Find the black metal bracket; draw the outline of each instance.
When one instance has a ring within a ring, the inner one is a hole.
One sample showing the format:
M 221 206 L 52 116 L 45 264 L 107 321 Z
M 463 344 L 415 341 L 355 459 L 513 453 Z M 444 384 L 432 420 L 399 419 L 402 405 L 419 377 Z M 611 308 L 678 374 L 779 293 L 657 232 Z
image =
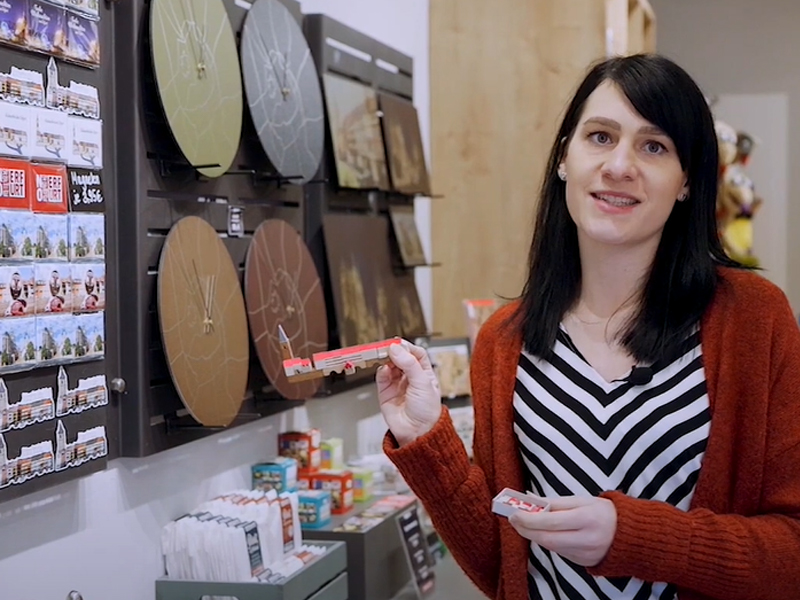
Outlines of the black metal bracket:
M 242 421 L 247 422 L 251 422 L 263 418 L 262 414 L 250 413 L 242 413 L 237 416 L 231 426 L 205 426 L 196 422 L 192 423 L 184 423 L 178 422 L 183 418 L 176 415 L 164 415 L 164 422 L 167 434 L 191 431 L 196 431 L 209 432 L 230 430 L 232 425 L 237 425 L 242 424 Z
M 162 178 L 167 178 L 176 174 L 194 171 L 198 179 L 200 179 L 200 174 L 198 169 L 211 168 L 219 168 L 220 164 L 215 164 L 193 165 L 184 159 L 173 156 L 166 156 L 153 152 L 147 152 L 147 158 L 157 162 L 159 169 L 159 173 Z

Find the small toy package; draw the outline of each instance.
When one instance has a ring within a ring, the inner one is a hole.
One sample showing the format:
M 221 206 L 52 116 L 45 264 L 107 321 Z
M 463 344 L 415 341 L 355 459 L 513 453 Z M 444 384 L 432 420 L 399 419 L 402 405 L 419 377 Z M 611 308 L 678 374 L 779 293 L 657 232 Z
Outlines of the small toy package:
M 273 460 L 266 462 L 256 464 L 251 466 L 252 484 L 253 489 L 265 491 L 272 489 L 279 493 L 290 491 L 295 491 L 297 487 L 297 475 L 298 467 L 297 462 L 294 458 L 284 457 L 278 457 Z
M 328 525 L 331 520 L 332 496 L 329 491 L 321 490 L 306 490 L 298 493 L 299 505 L 299 518 L 303 529 L 319 529 Z
M 321 468 L 327 470 L 339 470 L 344 468 L 344 451 L 343 440 L 339 438 L 329 438 L 321 442 Z
M 320 468 L 321 462 L 321 433 L 317 428 L 304 431 L 284 432 L 279 435 L 279 455 L 296 459 L 300 470 L 315 470 Z
M 373 473 L 371 470 L 358 468 L 351 469 L 353 476 L 354 502 L 367 502 L 373 497 Z
M 504 488 L 493 500 L 492 505 L 492 511 L 497 514 L 502 516 L 509 517 L 513 512 L 518 510 L 532 513 L 539 512 L 545 512 L 550 510 L 550 505 L 544 499 L 523 493 L 508 488 Z
M 354 504 L 353 489 L 353 473 L 348 470 L 337 471 L 329 470 L 316 473 L 311 476 L 311 489 L 330 491 L 332 498 L 332 505 L 331 512 L 334 514 L 342 514 L 346 513 L 352 509 Z

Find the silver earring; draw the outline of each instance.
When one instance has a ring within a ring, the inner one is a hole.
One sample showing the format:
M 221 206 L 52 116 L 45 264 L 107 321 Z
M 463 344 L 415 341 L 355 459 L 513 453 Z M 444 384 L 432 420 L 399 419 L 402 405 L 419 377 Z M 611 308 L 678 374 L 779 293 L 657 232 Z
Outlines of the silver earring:
M 686 193 L 683 193 L 678 197 L 678 201 L 681 202 L 685 201 L 687 198 L 688 197 Z
M 558 176 L 562 181 L 566 181 L 567 175 L 565 171 L 559 170 L 558 172 Z

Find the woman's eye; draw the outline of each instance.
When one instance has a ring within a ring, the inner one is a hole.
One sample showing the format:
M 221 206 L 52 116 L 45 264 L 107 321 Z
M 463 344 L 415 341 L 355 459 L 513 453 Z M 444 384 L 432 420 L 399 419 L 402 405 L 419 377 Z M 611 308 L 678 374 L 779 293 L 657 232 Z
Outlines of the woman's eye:
M 611 137 L 607 133 L 603 132 L 595 132 L 590 135 L 590 138 L 597 143 L 603 145 L 607 144 L 611 141 Z
M 645 148 L 648 153 L 655 154 L 660 154 L 666 150 L 665 146 L 659 142 L 654 141 L 650 141 L 645 144 Z

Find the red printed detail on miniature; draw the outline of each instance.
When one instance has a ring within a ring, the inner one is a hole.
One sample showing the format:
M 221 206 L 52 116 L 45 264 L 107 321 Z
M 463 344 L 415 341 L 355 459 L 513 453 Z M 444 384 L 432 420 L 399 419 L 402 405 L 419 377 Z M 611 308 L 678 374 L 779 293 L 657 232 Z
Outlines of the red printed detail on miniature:
M 362 369 L 385 364 L 389 362 L 389 346 L 407 343 L 399 337 L 377 342 L 347 347 L 335 350 L 316 353 L 312 355 L 311 359 L 295 357 L 292 350 L 290 341 L 283 328 L 279 326 L 279 339 L 283 356 L 283 367 L 285 375 L 290 382 L 298 382 L 325 377 L 333 373 L 353 374 L 358 368 Z

